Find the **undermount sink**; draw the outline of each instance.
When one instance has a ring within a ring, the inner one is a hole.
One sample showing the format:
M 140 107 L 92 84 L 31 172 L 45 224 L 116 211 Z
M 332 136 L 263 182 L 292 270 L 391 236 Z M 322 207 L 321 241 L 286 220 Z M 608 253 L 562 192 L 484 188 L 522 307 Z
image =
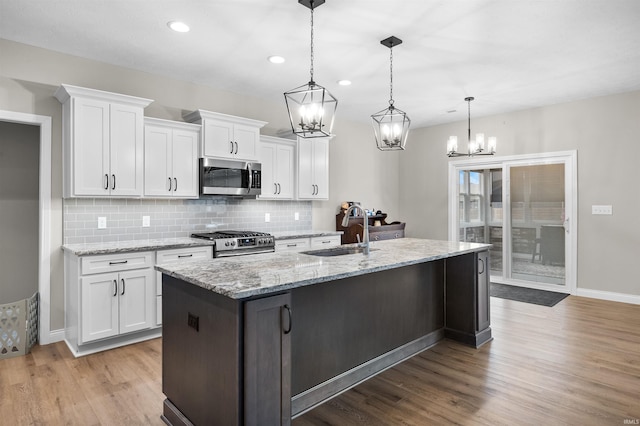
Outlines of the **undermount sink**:
M 310 255 L 327 257 L 332 256 L 337 256 L 355 254 L 363 253 L 364 248 L 360 247 L 334 247 L 336 248 L 323 249 L 307 251 L 304 251 L 301 253 Z M 377 249 L 370 249 L 370 251 L 379 250 Z

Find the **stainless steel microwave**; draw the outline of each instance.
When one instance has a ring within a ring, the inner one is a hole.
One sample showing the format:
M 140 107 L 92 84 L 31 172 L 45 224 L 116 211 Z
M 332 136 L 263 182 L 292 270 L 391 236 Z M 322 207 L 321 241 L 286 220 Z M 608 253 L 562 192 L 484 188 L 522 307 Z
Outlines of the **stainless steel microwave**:
M 248 162 L 233 160 L 229 160 L 205 158 L 200 158 L 200 195 L 229 195 L 236 196 L 255 197 L 261 194 L 261 164 L 257 162 Z

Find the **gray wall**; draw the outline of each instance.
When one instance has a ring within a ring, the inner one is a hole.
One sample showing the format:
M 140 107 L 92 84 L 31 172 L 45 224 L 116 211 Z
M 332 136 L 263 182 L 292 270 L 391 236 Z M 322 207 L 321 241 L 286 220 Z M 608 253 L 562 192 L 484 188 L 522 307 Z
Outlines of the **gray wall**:
M 640 245 L 640 229 L 636 224 L 640 210 L 640 199 L 635 181 L 640 154 L 640 91 L 632 92 L 492 116 L 472 119 L 472 130 L 498 136 L 498 156 L 576 150 L 578 159 L 578 214 L 577 289 L 588 289 L 640 296 L 640 284 L 635 267 Z M 401 204 L 407 223 L 407 233 L 412 236 L 440 239 L 447 239 L 447 175 L 448 160 L 445 154 L 447 139 L 451 134 L 463 139 L 468 125 L 465 121 L 416 130 L 411 135 L 411 155 L 403 156 L 400 162 Z M 591 214 L 591 205 L 608 204 L 613 206 L 613 216 L 595 216 Z M 417 170 L 427 171 L 423 177 L 416 176 Z M 466 143 L 460 147 L 466 149 Z
M 61 106 L 53 95 L 58 86 L 63 83 L 153 99 L 153 103 L 145 109 L 145 116 L 181 121 L 182 114 L 198 108 L 265 121 L 270 123 L 262 130 L 263 134 L 274 135 L 289 126 L 284 102 L 276 104 L 181 81 L 123 68 L 0 39 L 0 109 L 52 117 L 52 165 L 51 176 L 52 188 L 51 211 L 52 230 L 50 254 L 51 258 L 51 330 L 61 329 L 64 325 L 63 272 L 62 250 L 63 234 Z M 342 201 L 357 200 L 368 206 L 383 210 L 393 219 L 402 219 L 398 193 L 397 154 L 381 153 L 376 150 L 370 125 L 343 121 L 338 114 L 334 131 L 337 136 L 330 142 L 330 200 L 312 202 L 312 224 L 315 230 L 335 229 L 335 216 Z
M 10 303 L 30 297 L 38 290 L 38 270 L 39 248 L 38 230 L 39 208 L 39 165 L 40 127 L 13 123 L 0 122 L 0 298 L 0 304 Z

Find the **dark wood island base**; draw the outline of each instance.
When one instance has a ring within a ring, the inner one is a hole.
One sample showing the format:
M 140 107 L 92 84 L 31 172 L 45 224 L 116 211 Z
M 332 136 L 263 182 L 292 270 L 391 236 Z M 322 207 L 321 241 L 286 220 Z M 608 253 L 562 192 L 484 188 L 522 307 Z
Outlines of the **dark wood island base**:
M 490 340 L 488 251 L 484 250 L 289 289 L 284 291 L 241 299 L 234 299 L 167 275 L 163 275 L 163 391 L 166 396 L 162 418 L 168 425 L 288 425 L 292 419 L 380 372 L 429 348 L 445 337 L 478 347 Z

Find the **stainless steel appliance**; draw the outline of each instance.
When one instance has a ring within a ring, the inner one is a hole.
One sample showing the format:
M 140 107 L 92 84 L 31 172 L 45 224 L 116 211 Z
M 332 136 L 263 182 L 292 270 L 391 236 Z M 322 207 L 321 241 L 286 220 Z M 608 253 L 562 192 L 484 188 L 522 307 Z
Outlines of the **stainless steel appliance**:
M 221 257 L 270 252 L 275 251 L 274 237 L 267 233 L 258 232 L 226 230 L 207 233 L 193 233 L 191 237 L 211 240 L 215 242 L 213 253 L 213 257 Z
M 206 158 L 200 158 L 200 195 L 226 195 L 250 197 L 254 197 L 261 194 L 261 163 Z

